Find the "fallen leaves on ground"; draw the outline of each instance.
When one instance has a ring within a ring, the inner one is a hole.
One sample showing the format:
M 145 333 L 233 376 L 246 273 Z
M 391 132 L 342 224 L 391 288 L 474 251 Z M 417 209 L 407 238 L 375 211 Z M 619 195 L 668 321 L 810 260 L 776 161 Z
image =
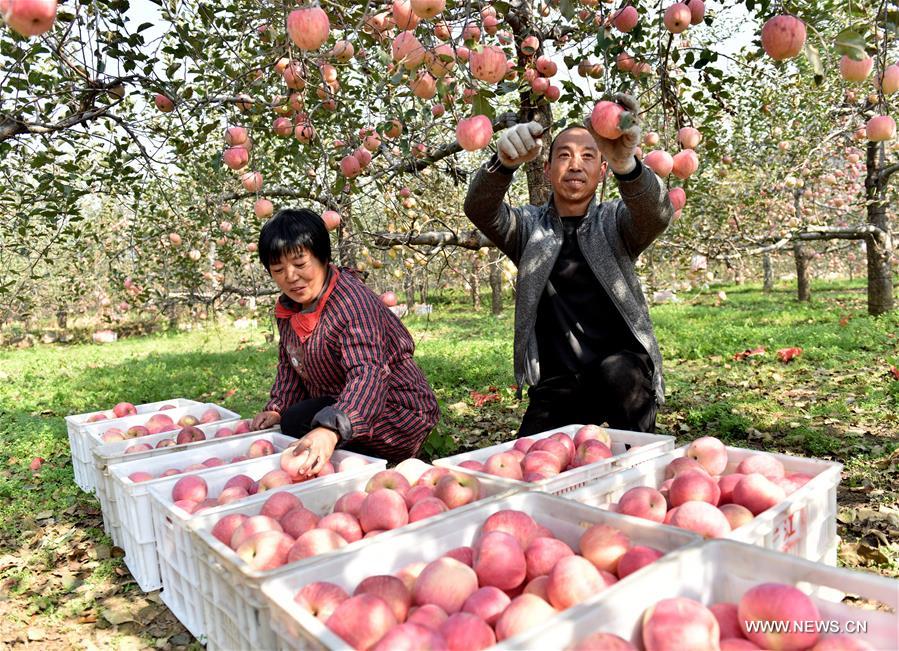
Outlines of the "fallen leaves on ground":
M 777 351 L 777 355 L 780 361 L 784 363 L 787 363 L 794 359 L 802 354 L 802 348 L 798 347 L 789 347 L 791 348 L 780 349 Z
M 757 356 L 762 355 L 766 352 L 765 348 L 761 346 L 755 348 L 749 349 L 736 353 L 735 353 L 733 357 L 734 361 L 742 361 L 748 358 Z

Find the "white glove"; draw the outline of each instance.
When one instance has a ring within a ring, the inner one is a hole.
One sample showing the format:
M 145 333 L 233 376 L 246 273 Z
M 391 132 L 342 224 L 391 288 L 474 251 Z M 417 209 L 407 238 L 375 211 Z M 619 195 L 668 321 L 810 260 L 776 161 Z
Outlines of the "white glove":
M 540 137 L 544 131 L 544 127 L 535 120 L 525 124 L 518 124 L 506 130 L 499 139 L 497 146 L 497 154 L 500 162 L 506 167 L 514 168 L 537 157 L 542 149 L 543 143 Z

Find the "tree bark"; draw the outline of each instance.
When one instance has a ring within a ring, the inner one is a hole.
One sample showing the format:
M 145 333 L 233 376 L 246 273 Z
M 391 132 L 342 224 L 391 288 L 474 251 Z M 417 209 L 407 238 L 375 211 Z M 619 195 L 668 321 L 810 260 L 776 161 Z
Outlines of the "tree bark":
M 765 253 L 762 260 L 763 264 L 763 291 L 767 293 L 773 291 L 774 287 L 774 272 L 770 254 Z
M 805 246 L 799 242 L 795 242 L 793 247 L 797 276 L 798 301 L 802 302 L 806 302 L 810 301 L 810 293 L 809 256 Z
M 404 291 L 409 311 L 411 312 L 412 308 L 415 303 L 415 293 L 414 270 L 407 270 L 404 276 Z
M 480 269 L 480 265 L 477 257 L 475 256 L 472 261 L 470 279 L 471 295 L 473 306 L 475 310 L 480 310 L 481 306 L 480 287 L 480 280 L 479 275 Z
M 350 268 L 355 268 L 357 263 L 357 251 L 358 247 L 354 240 L 353 236 L 354 232 L 352 220 L 352 205 L 346 202 L 341 208 L 341 222 L 337 232 L 339 261 L 341 265 Z
M 886 313 L 894 309 L 892 267 L 893 243 L 887 211 L 885 186 L 893 170 L 883 169 L 882 143 L 871 141 L 867 144 L 866 159 L 867 169 L 865 181 L 867 222 L 879 230 L 866 238 L 868 314 L 874 316 Z
M 497 256 L 491 261 L 489 281 L 490 281 L 492 302 L 491 300 L 492 315 L 496 316 L 500 315 L 503 309 L 502 284 L 502 268 L 501 264 L 502 256 Z

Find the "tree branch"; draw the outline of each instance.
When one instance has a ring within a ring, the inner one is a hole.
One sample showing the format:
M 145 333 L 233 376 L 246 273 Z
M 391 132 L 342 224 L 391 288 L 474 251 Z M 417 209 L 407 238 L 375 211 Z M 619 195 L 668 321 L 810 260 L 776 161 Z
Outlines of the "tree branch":
M 456 233 L 448 231 L 431 231 L 416 233 L 395 233 L 383 232 L 371 234 L 375 245 L 385 247 L 403 245 L 433 246 L 439 249 L 449 246 L 454 246 L 466 249 L 475 250 L 485 247 L 494 247 L 493 243 L 485 236 L 477 230 L 473 230 L 463 233 Z
M 882 184 L 886 184 L 887 181 L 891 175 L 899 170 L 899 163 L 895 163 L 882 169 L 880 173 L 880 179 Z

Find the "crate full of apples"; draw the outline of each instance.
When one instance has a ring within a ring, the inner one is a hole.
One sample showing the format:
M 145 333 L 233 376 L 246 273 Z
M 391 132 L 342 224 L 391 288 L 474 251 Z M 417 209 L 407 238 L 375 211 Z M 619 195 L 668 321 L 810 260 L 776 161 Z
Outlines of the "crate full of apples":
M 262 581 L 282 571 L 325 558 L 331 552 L 356 549 L 362 540 L 423 526 L 438 517 L 475 508 L 479 502 L 519 490 L 509 482 L 496 478 L 478 478 L 468 473 L 431 466 L 417 459 L 408 459 L 392 469 L 357 475 L 339 482 L 320 486 L 301 485 L 272 493 L 266 500 L 243 503 L 191 520 L 190 527 L 196 536 L 207 634 L 211 645 L 223 648 L 272 648 L 276 642 L 269 623 L 268 606 L 258 588 Z
M 596 605 L 572 608 L 556 621 L 504 642 L 498 649 L 564 649 L 574 651 L 595 651 L 602 648 L 619 651 L 653 651 L 785 649 L 800 651 L 879 651 L 899 649 L 899 581 L 868 572 L 841 569 L 733 541 L 717 540 L 672 553 L 632 580 L 613 585 Z M 842 600 L 844 592 L 857 596 L 864 605 Z
M 703 437 L 682 448 L 610 477 L 597 480 L 565 496 L 570 499 L 615 510 L 622 513 L 691 530 L 707 538 L 729 538 L 800 556 L 813 561 L 836 563 L 836 491 L 843 467 L 838 463 L 725 446 L 715 437 Z
M 272 610 L 272 624 L 280 649 L 409 648 L 485 648 L 557 618 L 578 604 L 594 604 L 612 584 L 630 581 L 673 550 L 699 542 L 695 534 L 593 508 L 541 492 L 527 491 L 483 502 L 478 508 L 447 516 L 414 530 L 374 539 L 351 554 L 339 554 L 313 565 L 281 573 L 261 585 Z
M 122 548 L 125 552 L 125 562 L 140 587 L 145 591 L 159 589 L 160 583 L 149 489 L 164 482 L 174 475 L 176 482 L 179 476 L 191 477 L 232 464 L 234 468 L 267 456 L 277 459 L 277 454 L 295 440 L 277 432 L 267 431 L 250 437 L 224 440 L 204 447 L 119 463 L 109 468 L 110 501 L 117 514 L 121 529 Z M 186 502 L 185 506 L 191 507 L 192 503 Z
M 112 421 L 103 421 L 82 425 L 84 434 L 80 451 L 79 463 L 86 465 L 91 493 L 96 489 L 95 481 L 93 449 L 105 443 L 124 440 L 134 440 L 135 445 L 141 442 L 135 440 L 149 435 L 178 430 L 189 425 L 209 424 L 238 419 L 241 415 L 214 404 L 206 403 L 181 407 L 149 413 L 132 415 Z
M 437 460 L 434 465 L 463 469 L 512 480 L 520 483 L 522 487 L 557 494 L 573 490 L 596 478 L 605 476 L 621 468 L 628 468 L 674 449 L 674 437 L 605 428 L 594 425 L 571 425 L 558 429 Z
M 95 484 L 97 497 L 103 513 L 104 529 L 112 538 L 116 545 L 121 545 L 121 526 L 118 520 L 117 512 L 111 500 L 112 486 L 108 471 L 109 467 L 126 460 L 136 460 L 157 455 L 180 451 L 208 444 L 229 436 L 249 436 L 259 432 L 251 432 L 249 420 L 232 420 L 204 425 L 188 425 L 177 430 L 144 436 L 136 441 L 128 439 L 103 444 L 93 449 Z M 280 432 L 279 427 L 269 431 Z
M 128 402 L 119 402 L 112 409 L 95 411 L 72 415 L 65 417 L 76 484 L 87 493 L 93 490 L 90 469 L 90 449 L 87 444 L 85 426 L 103 421 L 114 421 L 130 416 L 141 414 L 145 414 L 201 404 L 197 401 L 181 398 L 174 398 L 167 400 L 135 405 Z
M 278 435 L 274 447 L 269 443 L 253 458 L 226 465 L 215 465 L 210 468 L 174 474 L 171 463 L 161 464 L 156 470 L 164 468 L 165 477 L 149 481 L 146 485 L 149 491 L 141 498 L 148 501 L 151 515 L 147 522 L 154 535 L 143 540 L 154 540 L 153 553 L 158 558 L 160 579 L 163 587 L 162 599 L 191 632 L 198 638 L 205 630 L 200 594 L 197 556 L 199 549 L 187 525 L 196 515 L 215 514 L 238 504 L 253 504 L 265 499 L 275 490 L 326 485 L 359 476 L 368 476 L 386 467 L 386 461 L 344 450 L 337 450 L 317 476 L 301 476 L 285 471 L 281 460 L 288 456 L 278 451 L 296 440 Z M 235 445 L 239 442 L 233 439 L 227 445 Z M 224 442 L 210 448 L 221 447 Z M 260 445 L 256 440 L 251 445 Z

